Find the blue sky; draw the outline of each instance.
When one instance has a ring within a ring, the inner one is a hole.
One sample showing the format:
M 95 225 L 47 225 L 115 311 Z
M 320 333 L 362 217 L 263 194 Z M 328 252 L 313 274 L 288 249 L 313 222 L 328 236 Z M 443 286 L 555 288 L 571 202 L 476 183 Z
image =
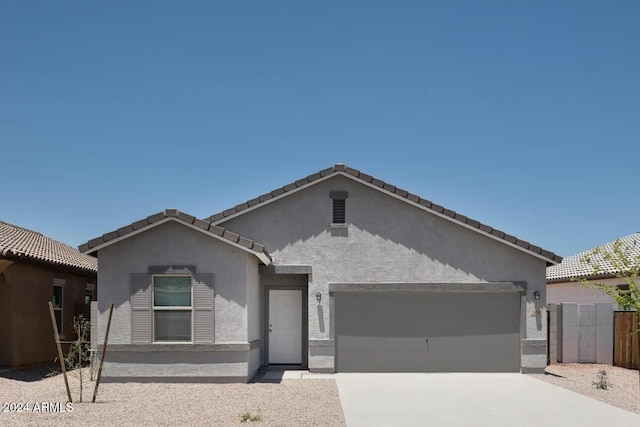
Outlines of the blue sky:
M 530 1 L 427 1 L 385 2 L 215 1 L 3 2 L 0 8 L 0 144 L 1 177 L 0 220 L 36 230 L 73 246 L 168 207 L 175 207 L 203 218 L 339 162 L 343 163 L 566 257 L 639 230 L 640 77 L 640 1 Z

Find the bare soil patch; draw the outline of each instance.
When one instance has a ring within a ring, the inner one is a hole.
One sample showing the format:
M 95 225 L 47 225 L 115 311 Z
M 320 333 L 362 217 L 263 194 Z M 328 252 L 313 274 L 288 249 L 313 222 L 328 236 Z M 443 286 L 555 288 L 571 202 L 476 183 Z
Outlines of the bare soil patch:
M 600 364 L 556 364 L 547 367 L 546 374 L 530 374 L 530 376 L 587 396 L 626 410 L 640 414 L 640 391 L 638 371 Z M 597 389 L 592 383 L 598 379 L 598 372 L 602 370 L 606 371 L 610 386 L 608 390 Z
M 141 383 L 101 384 L 96 404 L 86 403 L 74 403 L 72 412 L 42 412 L 42 402 L 60 403 L 63 407 L 67 400 L 63 376 L 44 377 L 38 372 L 32 374 L 28 371 L 8 371 L 0 374 L 0 426 L 46 425 L 185 425 L 250 426 L 346 426 L 335 379 L 283 380 L 279 382 L 262 382 L 260 377 L 248 384 L 147 384 Z M 6 403 L 29 403 L 29 412 L 2 412 Z M 85 382 L 83 401 L 90 401 L 95 382 Z M 239 422 L 243 414 L 259 415 L 260 421 Z M 78 395 L 78 380 L 70 378 L 75 402 Z M 34 412 L 35 403 L 40 403 L 41 412 Z

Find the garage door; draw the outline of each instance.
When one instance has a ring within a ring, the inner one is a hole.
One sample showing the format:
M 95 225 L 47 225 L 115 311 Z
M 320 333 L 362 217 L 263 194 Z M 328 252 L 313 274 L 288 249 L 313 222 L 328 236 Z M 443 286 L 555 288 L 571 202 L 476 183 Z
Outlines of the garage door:
M 520 294 L 516 292 L 492 293 L 433 293 L 336 292 L 335 301 L 336 371 L 341 372 L 518 372 L 520 368 Z

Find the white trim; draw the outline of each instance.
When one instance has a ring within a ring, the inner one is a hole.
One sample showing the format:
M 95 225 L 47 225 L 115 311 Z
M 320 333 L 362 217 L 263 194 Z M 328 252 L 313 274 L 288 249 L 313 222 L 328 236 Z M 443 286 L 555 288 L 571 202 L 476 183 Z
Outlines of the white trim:
M 356 177 L 343 171 L 336 171 L 325 176 L 277 196 L 235 213 L 212 222 L 212 224 L 217 225 L 225 222 L 243 214 L 295 193 L 298 191 L 324 181 L 337 175 L 340 175 L 379 191 L 427 212 L 490 238 L 540 259 L 544 260 L 553 264 L 558 264 L 558 262 L 529 250 L 523 247 L 475 227 L 461 222 L 449 216 L 445 215 L 390 191 Z
M 111 245 L 143 232 L 170 221 L 174 221 L 200 232 L 206 235 L 217 239 L 223 242 L 249 253 L 255 256 L 266 265 L 270 265 L 271 261 L 266 255 L 260 252 L 254 251 L 246 247 L 209 231 L 189 223 L 177 217 L 170 216 L 165 218 L 113 239 L 98 245 L 85 251 L 84 253 L 92 253 Z

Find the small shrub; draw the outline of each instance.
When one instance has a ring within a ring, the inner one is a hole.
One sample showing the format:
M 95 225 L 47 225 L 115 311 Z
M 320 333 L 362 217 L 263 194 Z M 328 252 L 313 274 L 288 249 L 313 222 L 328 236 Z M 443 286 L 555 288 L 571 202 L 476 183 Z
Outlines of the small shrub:
M 248 422 L 261 421 L 262 419 L 260 415 L 254 415 L 249 412 L 245 412 L 247 413 L 242 414 L 240 418 L 240 422 L 243 423 Z
M 78 378 L 79 382 L 79 401 L 83 402 L 83 392 L 85 375 L 83 370 L 89 365 L 90 345 L 88 340 L 90 335 L 90 322 L 82 315 L 74 316 L 73 323 L 75 338 L 71 343 L 64 361 L 66 367 L 67 373 Z M 50 376 L 58 375 L 60 372 L 56 367 L 55 371 L 51 372 Z
M 609 381 L 607 374 L 605 370 L 600 370 L 597 374 L 597 380 L 592 382 L 596 389 L 608 390 L 611 386 L 611 384 Z

